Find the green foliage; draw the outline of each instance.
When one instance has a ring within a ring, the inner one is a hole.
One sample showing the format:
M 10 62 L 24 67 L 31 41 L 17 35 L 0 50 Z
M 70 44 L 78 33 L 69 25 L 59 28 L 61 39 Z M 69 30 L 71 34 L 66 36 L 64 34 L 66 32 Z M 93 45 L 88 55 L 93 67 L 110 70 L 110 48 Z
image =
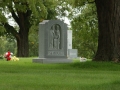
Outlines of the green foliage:
M 33 48 L 33 45 L 30 43 L 29 43 L 31 48 L 29 49 L 32 50 L 36 50 L 38 45 L 36 44 L 39 44 L 34 41 L 36 40 L 32 40 L 32 37 L 33 35 L 34 37 L 38 36 L 34 30 L 30 28 L 39 24 L 38 23 L 46 19 L 54 19 L 58 18 L 56 16 L 60 13 L 58 12 L 62 12 L 63 9 L 56 8 L 61 6 L 61 2 L 58 2 L 58 0 L 3 0 L 2 3 L 1 5 L 0 3 L 0 30 L 1 28 L 0 33 L 6 34 L 10 38 L 12 38 L 13 35 L 17 42 L 20 40 L 23 40 L 19 42 L 20 45 L 18 45 L 20 49 L 21 48 L 20 46 L 25 43 L 20 44 L 20 42 L 22 42 L 25 40 L 27 40 L 28 36 L 27 32 L 28 33 L 30 34 L 30 39 L 28 39 L 33 41 L 29 41 L 30 42 L 34 42 L 35 43 Z M 10 19 L 12 19 L 12 21 L 16 23 L 15 25 L 11 25 L 9 22 Z M 25 53 L 29 50 L 16 49 L 22 51 L 17 51 L 20 52 Z M 26 47 L 23 47 L 23 49 L 26 49 Z M 34 35 L 33 33 L 29 33 L 30 32 L 34 32 Z M 22 46 L 28 45 L 29 44 L 26 44 Z M 24 39 L 24 40 L 23 39 L 23 36 L 25 36 Z M 22 53 L 17 54 L 19 55 Z M 31 56 L 34 54 L 29 55 Z M 2 32 L 6 31 L 5 32 L 5 33 Z M 25 41 L 27 43 L 29 42 Z M 32 30 L 34 31 L 29 31 Z M 33 53 L 35 54 L 34 51 Z M 26 33 L 24 33 L 25 31 Z
M 56 0 L 44 0 L 44 2 L 43 2 L 45 7 L 47 8 L 47 14 L 46 19 L 49 19 L 47 20 L 51 19 L 55 19 L 57 15 L 57 13 L 55 9 L 57 7 L 58 3 L 57 4 Z
M 3 35 L 4 31 L 5 33 L 5 29 L 2 24 L 3 23 L 5 23 L 7 21 L 6 18 L 5 18 L 1 8 L 0 9 L 0 35 Z
M 98 27 L 97 24 L 97 19 L 95 6 L 91 4 L 86 4 L 85 6 L 81 7 L 81 9 L 77 16 L 74 16 L 72 21 L 71 23 L 72 27 L 71 28 L 73 31 L 73 48 L 77 48 L 78 50 L 79 56 L 81 56 L 89 58 L 93 58 L 94 54 L 96 53 L 97 45 L 98 30 L 97 27 Z
M 92 58 L 93 58 L 96 52 L 97 47 L 98 33 L 97 18 L 96 13 L 96 9 L 94 3 L 94 1 L 92 0 L 69 0 L 73 3 L 70 5 L 72 5 L 74 9 L 72 11 L 69 15 L 69 17 L 71 20 L 71 27 L 72 25 L 71 29 L 73 30 L 73 48 L 77 48 L 78 50 L 78 55 L 83 57 Z
M 15 56 L 16 54 L 16 50 L 17 46 L 16 48 L 16 43 L 15 39 L 9 38 L 4 37 L 6 36 L 1 36 L 0 38 L 0 42 L 2 42 L 0 45 L 0 55 L 4 55 L 6 51 L 7 52 L 9 49 Z
M 5 30 L 6 29 L 2 26 L 0 26 L 0 36 L 4 34 Z
M 30 31 L 29 34 L 29 53 L 30 51 L 29 56 L 33 56 L 31 57 L 35 56 L 38 56 L 38 46 L 39 48 L 38 43 L 38 26 L 34 26 L 36 25 L 32 26 Z
M 0 42 L 2 42 L 0 45 L 0 55 L 2 55 L 6 52 L 5 47 L 5 46 L 7 42 L 6 42 L 4 37 L 0 37 Z
M 96 1 L 92 0 L 67 0 L 68 2 L 69 3 L 74 7 L 84 6 L 85 4 L 94 3 Z
M 1 9 L 0 10 L 0 25 L 2 22 L 6 22 L 6 18 L 5 18 L 3 13 Z

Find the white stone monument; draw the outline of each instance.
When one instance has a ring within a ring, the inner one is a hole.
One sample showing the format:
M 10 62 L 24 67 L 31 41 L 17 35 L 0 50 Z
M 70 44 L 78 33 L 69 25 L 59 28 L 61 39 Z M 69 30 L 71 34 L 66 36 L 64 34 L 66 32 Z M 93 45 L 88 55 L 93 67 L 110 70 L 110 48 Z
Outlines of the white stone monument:
M 68 48 L 68 49 L 72 49 L 72 30 L 67 30 L 67 33 L 68 37 L 67 38 L 68 42 L 67 40 L 68 44 L 67 42 Z
M 67 37 L 68 35 L 67 40 L 68 50 L 67 54 L 69 59 L 70 58 L 77 58 L 78 54 L 78 50 L 76 49 L 72 49 L 72 30 L 67 30 Z

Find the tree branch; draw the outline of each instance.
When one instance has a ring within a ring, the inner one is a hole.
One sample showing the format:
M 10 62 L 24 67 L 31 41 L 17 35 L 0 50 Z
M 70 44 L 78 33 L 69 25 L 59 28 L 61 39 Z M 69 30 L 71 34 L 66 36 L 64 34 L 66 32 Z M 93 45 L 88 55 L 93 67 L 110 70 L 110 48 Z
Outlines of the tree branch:
M 19 19 L 15 13 L 15 10 L 14 12 L 12 5 L 12 1 L 11 4 L 8 5 L 8 8 L 12 15 L 12 16 L 18 25 L 19 25 Z
M 13 26 L 12 26 L 7 23 L 5 23 L 3 24 L 7 32 L 12 34 L 15 38 L 19 38 L 17 37 L 19 36 L 17 31 L 15 30 Z
M 12 13 L 11 11 L 12 16 L 18 25 L 21 23 L 19 23 L 19 19 L 13 10 Z

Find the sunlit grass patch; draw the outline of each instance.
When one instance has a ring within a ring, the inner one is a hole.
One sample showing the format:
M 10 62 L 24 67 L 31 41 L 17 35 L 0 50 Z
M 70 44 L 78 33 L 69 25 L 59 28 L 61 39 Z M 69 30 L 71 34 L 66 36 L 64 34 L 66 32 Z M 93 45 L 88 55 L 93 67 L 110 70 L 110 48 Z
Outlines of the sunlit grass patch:
M 32 60 L 34 57 L 30 58 L 19 58 L 21 59 L 17 62 L 14 62 L 10 61 L 0 60 L 0 82 L 1 82 L 0 86 L 0 90 L 119 90 L 120 88 L 119 83 L 120 85 L 120 64 L 109 62 L 94 62 L 90 61 L 86 62 L 77 62 L 61 64 L 46 64 L 36 63 L 32 63 Z

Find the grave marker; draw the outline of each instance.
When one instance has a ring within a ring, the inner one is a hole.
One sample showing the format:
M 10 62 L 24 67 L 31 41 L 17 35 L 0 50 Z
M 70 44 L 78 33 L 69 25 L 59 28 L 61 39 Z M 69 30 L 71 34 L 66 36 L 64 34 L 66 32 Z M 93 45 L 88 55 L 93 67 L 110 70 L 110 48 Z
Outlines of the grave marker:
M 33 59 L 33 62 L 48 63 L 68 63 L 73 61 L 69 59 L 67 59 L 67 23 L 66 25 L 63 21 L 57 20 L 45 20 L 39 24 L 39 57 L 37 59 Z

